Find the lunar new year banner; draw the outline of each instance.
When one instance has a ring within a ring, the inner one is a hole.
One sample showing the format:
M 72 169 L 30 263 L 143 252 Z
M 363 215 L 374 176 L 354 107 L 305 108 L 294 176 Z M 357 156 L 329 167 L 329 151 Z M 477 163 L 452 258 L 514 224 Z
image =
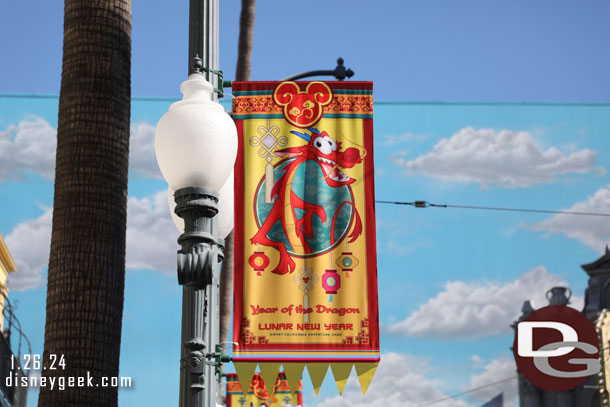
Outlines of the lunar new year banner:
M 273 383 L 282 363 L 289 383 L 297 383 L 305 365 L 317 393 L 330 366 L 340 393 L 354 365 L 364 393 L 379 362 L 379 346 L 374 195 L 372 82 L 233 82 L 233 116 L 239 132 L 239 149 L 235 171 L 235 268 L 234 345 L 233 354 L 237 373 L 249 381 L 258 363 L 264 381 Z

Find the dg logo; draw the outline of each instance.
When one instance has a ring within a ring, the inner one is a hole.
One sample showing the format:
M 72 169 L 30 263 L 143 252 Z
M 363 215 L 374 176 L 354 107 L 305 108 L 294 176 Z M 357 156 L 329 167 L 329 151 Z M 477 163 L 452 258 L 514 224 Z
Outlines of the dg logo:
M 569 307 L 557 305 L 542 308 L 532 313 L 523 321 L 518 324 L 514 342 L 513 351 L 518 368 L 522 375 L 534 385 L 545 390 L 558 391 L 568 390 L 576 387 L 582 383 L 590 376 L 596 374 L 600 371 L 599 351 L 599 340 L 595 327 L 583 314 Z

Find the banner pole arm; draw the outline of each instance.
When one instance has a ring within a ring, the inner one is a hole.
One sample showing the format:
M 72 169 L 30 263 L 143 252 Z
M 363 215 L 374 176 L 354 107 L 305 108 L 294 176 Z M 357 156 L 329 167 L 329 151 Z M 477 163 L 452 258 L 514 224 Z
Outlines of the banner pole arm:
M 283 79 L 280 81 L 291 81 L 310 77 L 319 76 L 334 76 L 337 80 L 342 81 L 347 78 L 351 78 L 354 74 L 353 70 L 344 67 L 344 61 L 341 57 L 337 59 L 337 67 L 333 70 L 317 70 L 309 71 L 293 75 Z M 226 88 L 232 87 L 232 81 L 223 81 L 222 86 Z

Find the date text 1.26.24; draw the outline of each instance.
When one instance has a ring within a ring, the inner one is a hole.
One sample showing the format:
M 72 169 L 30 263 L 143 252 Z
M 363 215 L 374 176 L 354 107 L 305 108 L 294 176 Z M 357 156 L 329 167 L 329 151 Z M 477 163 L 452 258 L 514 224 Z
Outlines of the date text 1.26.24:
M 64 355 L 49 354 L 46 363 L 43 362 L 43 357 L 39 354 L 23 354 L 20 359 L 16 358 L 13 354 L 11 357 L 11 369 L 14 370 L 16 369 L 21 370 L 65 370 L 66 364 Z

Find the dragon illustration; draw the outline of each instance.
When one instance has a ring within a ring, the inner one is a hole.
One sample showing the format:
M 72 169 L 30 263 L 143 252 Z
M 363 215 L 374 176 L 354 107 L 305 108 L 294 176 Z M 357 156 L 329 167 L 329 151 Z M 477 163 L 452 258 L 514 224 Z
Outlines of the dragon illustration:
M 352 183 L 356 180 L 343 173 L 340 169 L 351 168 L 362 161 L 359 150 L 352 147 L 341 150 L 341 142 L 337 142 L 324 131 L 313 128 L 308 128 L 311 134 L 292 132 L 307 141 L 306 145 L 286 148 L 276 151 L 276 155 L 283 158 L 278 164 L 288 163 L 283 167 L 283 173 L 276 181 L 270 194 L 275 200 L 271 210 L 258 231 L 251 239 L 251 243 L 275 248 L 281 254 L 277 267 L 271 272 L 282 275 L 294 271 L 296 266 L 289 253 L 285 243 L 271 240 L 268 236 L 270 230 L 276 222 L 281 221 L 281 226 L 294 253 L 312 254 L 312 250 L 305 237 L 313 238 L 312 216 L 318 216 L 323 224 L 327 218 L 326 211 L 322 206 L 305 201 L 294 192 L 292 186 L 296 172 L 301 165 L 309 161 L 316 163 L 320 168 L 324 176 L 324 180 L 329 187 L 338 188 Z M 331 236 L 331 243 L 334 243 L 334 224 L 338 213 L 342 206 L 349 204 L 353 207 L 355 218 L 354 226 L 351 233 L 348 237 L 350 243 L 357 239 L 362 232 L 362 223 L 353 203 L 345 200 L 337 209 L 332 219 Z M 304 215 L 298 218 L 296 209 L 304 210 Z

